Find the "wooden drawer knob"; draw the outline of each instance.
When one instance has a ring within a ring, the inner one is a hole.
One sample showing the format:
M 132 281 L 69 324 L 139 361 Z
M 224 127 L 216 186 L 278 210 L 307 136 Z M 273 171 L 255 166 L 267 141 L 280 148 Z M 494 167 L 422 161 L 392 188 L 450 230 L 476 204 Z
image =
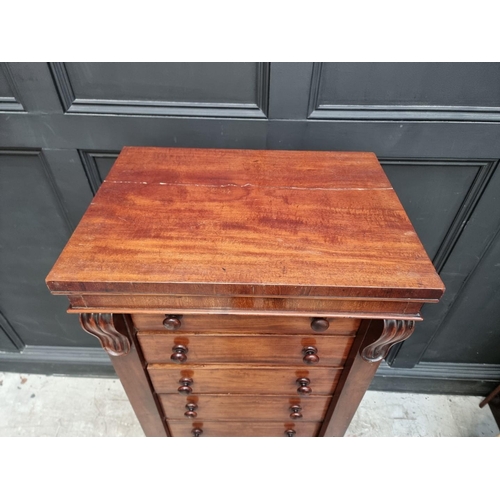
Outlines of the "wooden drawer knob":
M 200 437 L 202 433 L 203 435 L 203 430 L 200 428 L 195 428 L 190 432 L 192 433 L 194 437 Z
M 294 437 L 296 433 L 296 431 L 292 429 L 289 429 L 285 431 L 285 434 L 289 437 Z
M 297 390 L 298 393 L 302 395 L 308 395 L 312 393 L 312 389 L 309 386 L 310 382 L 310 378 L 303 377 L 298 379 L 297 378 L 296 383 L 300 385 L 299 386 Z
M 199 407 L 195 404 L 187 404 L 184 406 L 188 409 L 187 410 L 184 414 L 187 418 L 195 418 L 197 417 L 197 413 L 195 410 Z
M 190 378 L 181 378 L 178 382 L 182 385 L 178 388 L 178 392 L 182 394 L 191 394 L 192 392 L 192 387 L 189 387 L 193 384 L 193 380 Z
M 317 354 L 317 348 L 313 346 L 308 346 L 310 347 L 305 347 L 302 352 L 304 355 L 303 360 L 305 364 L 314 364 L 318 363 L 320 359 L 318 355 Z
M 181 317 L 183 316 L 177 315 L 166 315 L 166 316 L 163 322 L 164 327 L 168 330 L 176 330 L 180 328 L 181 326 Z
M 311 322 L 311 327 L 313 331 L 317 332 L 321 332 L 326 331 L 329 327 L 329 321 L 325 318 L 313 318 Z
M 170 358 L 173 361 L 177 363 L 183 363 L 187 361 L 187 355 L 188 349 L 186 346 L 182 345 L 175 345 L 172 349 L 173 353 Z
M 303 416 L 301 412 L 302 409 L 300 405 L 294 405 L 289 408 L 292 413 L 291 412 L 290 417 L 293 419 L 298 419 L 303 418 Z

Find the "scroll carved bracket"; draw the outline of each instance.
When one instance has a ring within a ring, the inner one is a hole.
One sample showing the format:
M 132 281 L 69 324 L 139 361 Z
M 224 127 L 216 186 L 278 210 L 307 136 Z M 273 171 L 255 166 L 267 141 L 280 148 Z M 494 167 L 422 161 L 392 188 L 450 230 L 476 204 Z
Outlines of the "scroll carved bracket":
M 123 332 L 119 331 L 115 323 L 117 315 L 109 313 L 83 313 L 79 315 L 80 317 L 80 324 L 84 330 L 97 338 L 100 342 L 102 347 L 106 350 L 109 355 L 116 356 L 122 356 L 129 353 L 131 346 L 129 338 L 126 332 L 125 324 L 122 328 Z
M 390 348 L 395 344 L 403 341 L 409 338 L 414 331 L 415 323 L 414 321 L 406 320 L 384 320 L 384 328 L 382 334 L 376 341 L 363 348 L 361 355 L 363 359 L 369 362 L 379 362 L 386 356 Z

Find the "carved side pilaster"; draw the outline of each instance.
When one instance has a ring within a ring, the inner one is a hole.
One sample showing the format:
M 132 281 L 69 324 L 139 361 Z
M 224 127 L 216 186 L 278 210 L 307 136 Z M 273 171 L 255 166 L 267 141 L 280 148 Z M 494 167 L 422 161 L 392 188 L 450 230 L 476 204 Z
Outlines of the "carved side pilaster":
M 414 330 L 415 322 L 407 320 L 384 320 L 384 329 L 379 339 L 364 348 L 361 353 L 363 359 L 369 362 L 377 362 L 382 360 L 387 354 L 390 348 L 395 344 L 403 341 L 410 337 Z
M 130 341 L 127 335 L 124 324 L 122 332 L 118 331 L 114 321 L 116 315 L 108 313 L 83 313 L 79 315 L 80 317 L 80 324 L 85 331 L 98 338 L 103 348 L 111 355 L 116 356 L 120 356 L 128 354 L 130 350 Z

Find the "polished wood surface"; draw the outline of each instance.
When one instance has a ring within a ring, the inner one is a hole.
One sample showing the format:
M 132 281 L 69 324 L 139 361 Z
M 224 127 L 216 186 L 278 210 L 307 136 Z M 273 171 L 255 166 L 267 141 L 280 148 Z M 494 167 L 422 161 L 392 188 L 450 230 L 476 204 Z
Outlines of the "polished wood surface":
M 68 295 L 71 312 L 80 314 L 83 328 L 98 338 L 109 354 L 147 436 L 343 436 L 381 360 L 392 345 L 410 336 L 424 304 L 437 301 L 445 290 L 374 154 L 368 153 L 125 148 L 46 280 L 52 293 Z
M 130 341 L 130 348 L 126 355 L 121 356 L 109 355 L 110 359 L 142 428 L 146 436 L 155 437 L 168 437 L 170 433 L 162 418 L 162 409 L 158 398 L 154 391 L 146 368 L 146 364 L 136 340 L 132 323 L 129 316 L 124 315 L 113 315 L 113 328 Z
M 175 394 L 160 394 L 159 397 L 167 419 L 190 419 L 185 414 L 188 410 L 186 405 L 196 405 L 197 418 L 208 420 L 246 420 L 291 421 L 292 407 L 296 406 L 300 407 L 301 421 L 322 421 L 331 399 L 331 396 L 324 396 L 312 395 L 306 398 L 298 396 L 266 395 L 261 394 L 243 395 L 227 395 L 223 394 L 205 395 L 192 395 L 183 396 Z
M 180 364 L 189 363 L 272 363 L 277 365 L 304 364 L 315 364 L 319 366 L 339 366 L 343 365 L 351 347 L 354 337 L 344 336 L 297 335 L 293 336 L 267 334 L 248 336 L 249 335 L 184 334 L 174 333 L 170 334 L 139 332 L 138 339 L 145 357 L 149 363 L 176 363 Z M 308 363 L 307 356 L 318 358 L 318 362 Z M 316 353 L 306 351 L 308 347 L 316 348 Z M 171 359 L 174 354 L 176 359 Z
M 378 362 L 385 358 L 392 346 L 405 340 L 411 336 L 415 327 L 415 322 L 410 320 L 384 320 L 384 328 L 380 337 L 370 344 L 364 347 L 361 353 L 363 359 L 369 362 Z
M 311 334 L 315 333 L 310 326 L 315 317 L 276 316 L 255 316 L 249 317 L 238 315 L 202 315 L 184 314 L 181 318 L 181 326 L 175 331 L 179 332 L 222 333 L 251 333 L 264 334 L 268 333 L 285 334 Z M 361 320 L 350 318 L 327 318 L 330 326 L 323 333 L 327 335 L 352 335 L 356 333 Z M 166 315 L 156 314 L 132 314 L 132 319 L 137 330 L 158 331 L 165 332 L 163 322 Z
M 164 364 L 150 364 L 147 369 L 157 393 L 176 393 L 179 387 L 179 380 L 186 378 L 192 378 L 192 394 L 211 394 L 215 393 L 230 394 L 275 394 L 296 395 L 300 387 L 296 380 L 305 377 L 309 378 L 312 394 L 332 394 L 342 371 L 340 368 L 322 367 L 310 367 L 302 366 L 286 367 L 267 365 L 256 365 L 216 364 L 178 366 Z
M 79 315 L 80 323 L 83 329 L 98 339 L 102 347 L 110 356 L 122 356 L 130 353 L 130 341 L 128 335 L 125 335 L 116 328 L 114 324 L 114 314 L 83 313 Z
M 83 291 L 91 292 L 150 293 L 196 293 L 198 284 L 209 284 L 213 294 L 227 294 L 227 285 L 237 285 L 249 295 L 268 295 L 278 287 L 296 295 L 360 297 L 440 298 L 443 286 L 375 156 L 371 153 L 289 152 L 132 148 L 124 148 L 106 180 L 47 278 L 49 289 L 60 292 Z
M 201 429 L 202 433 L 200 437 L 287 437 L 287 431 L 294 431 L 294 437 L 313 437 L 317 435 L 321 423 L 296 421 L 290 422 L 285 421 L 281 422 L 262 422 L 250 421 L 246 422 L 226 421 L 209 421 L 194 419 L 194 421 L 184 420 L 172 420 L 167 422 L 173 437 L 193 437 L 192 433 L 193 429 Z
M 326 316 L 333 313 L 361 317 L 364 315 L 383 314 L 387 317 L 394 315 L 417 315 L 424 303 L 420 302 L 398 301 L 354 300 L 346 299 L 340 300 L 330 299 L 294 298 L 258 297 L 187 296 L 153 295 L 115 295 L 111 294 L 99 295 L 93 295 L 78 296 L 77 304 L 70 298 L 74 312 L 82 312 L 77 309 L 103 311 L 118 311 L 123 309 L 127 312 L 136 312 L 140 310 L 161 311 L 168 310 L 175 314 L 192 313 L 194 309 L 207 313 L 213 311 L 218 314 L 225 310 L 235 314 L 239 311 L 245 313 L 257 313 L 261 311 L 265 316 L 273 312 L 286 315 L 297 314 L 308 316 L 315 314 Z
M 375 320 L 364 320 L 361 325 L 357 337 L 338 383 L 338 387 L 334 394 L 319 432 L 319 436 L 330 437 L 343 437 L 365 393 L 368 389 L 381 360 L 370 362 L 363 358 L 362 353 L 365 348 L 375 342 L 383 334 L 385 324 L 381 321 Z

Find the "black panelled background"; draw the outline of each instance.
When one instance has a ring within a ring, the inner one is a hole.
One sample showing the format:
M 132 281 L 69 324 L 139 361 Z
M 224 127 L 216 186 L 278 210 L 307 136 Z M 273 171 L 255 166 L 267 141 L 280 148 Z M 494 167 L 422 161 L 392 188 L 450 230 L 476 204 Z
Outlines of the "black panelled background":
M 500 379 L 500 174 L 497 168 L 500 152 L 500 64 L 459 63 L 40 63 L 0 63 L 0 369 L 28 372 L 103 375 L 113 374 L 109 361 L 95 339 L 81 331 L 76 316 L 66 314 L 67 299 L 50 295 L 43 281 L 123 146 L 215 147 L 230 148 L 368 151 L 376 152 L 428 253 L 448 289 L 441 303 L 424 306 L 424 321 L 409 340 L 392 350 L 373 382 L 372 389 L 475 394 L 486 394 Z

